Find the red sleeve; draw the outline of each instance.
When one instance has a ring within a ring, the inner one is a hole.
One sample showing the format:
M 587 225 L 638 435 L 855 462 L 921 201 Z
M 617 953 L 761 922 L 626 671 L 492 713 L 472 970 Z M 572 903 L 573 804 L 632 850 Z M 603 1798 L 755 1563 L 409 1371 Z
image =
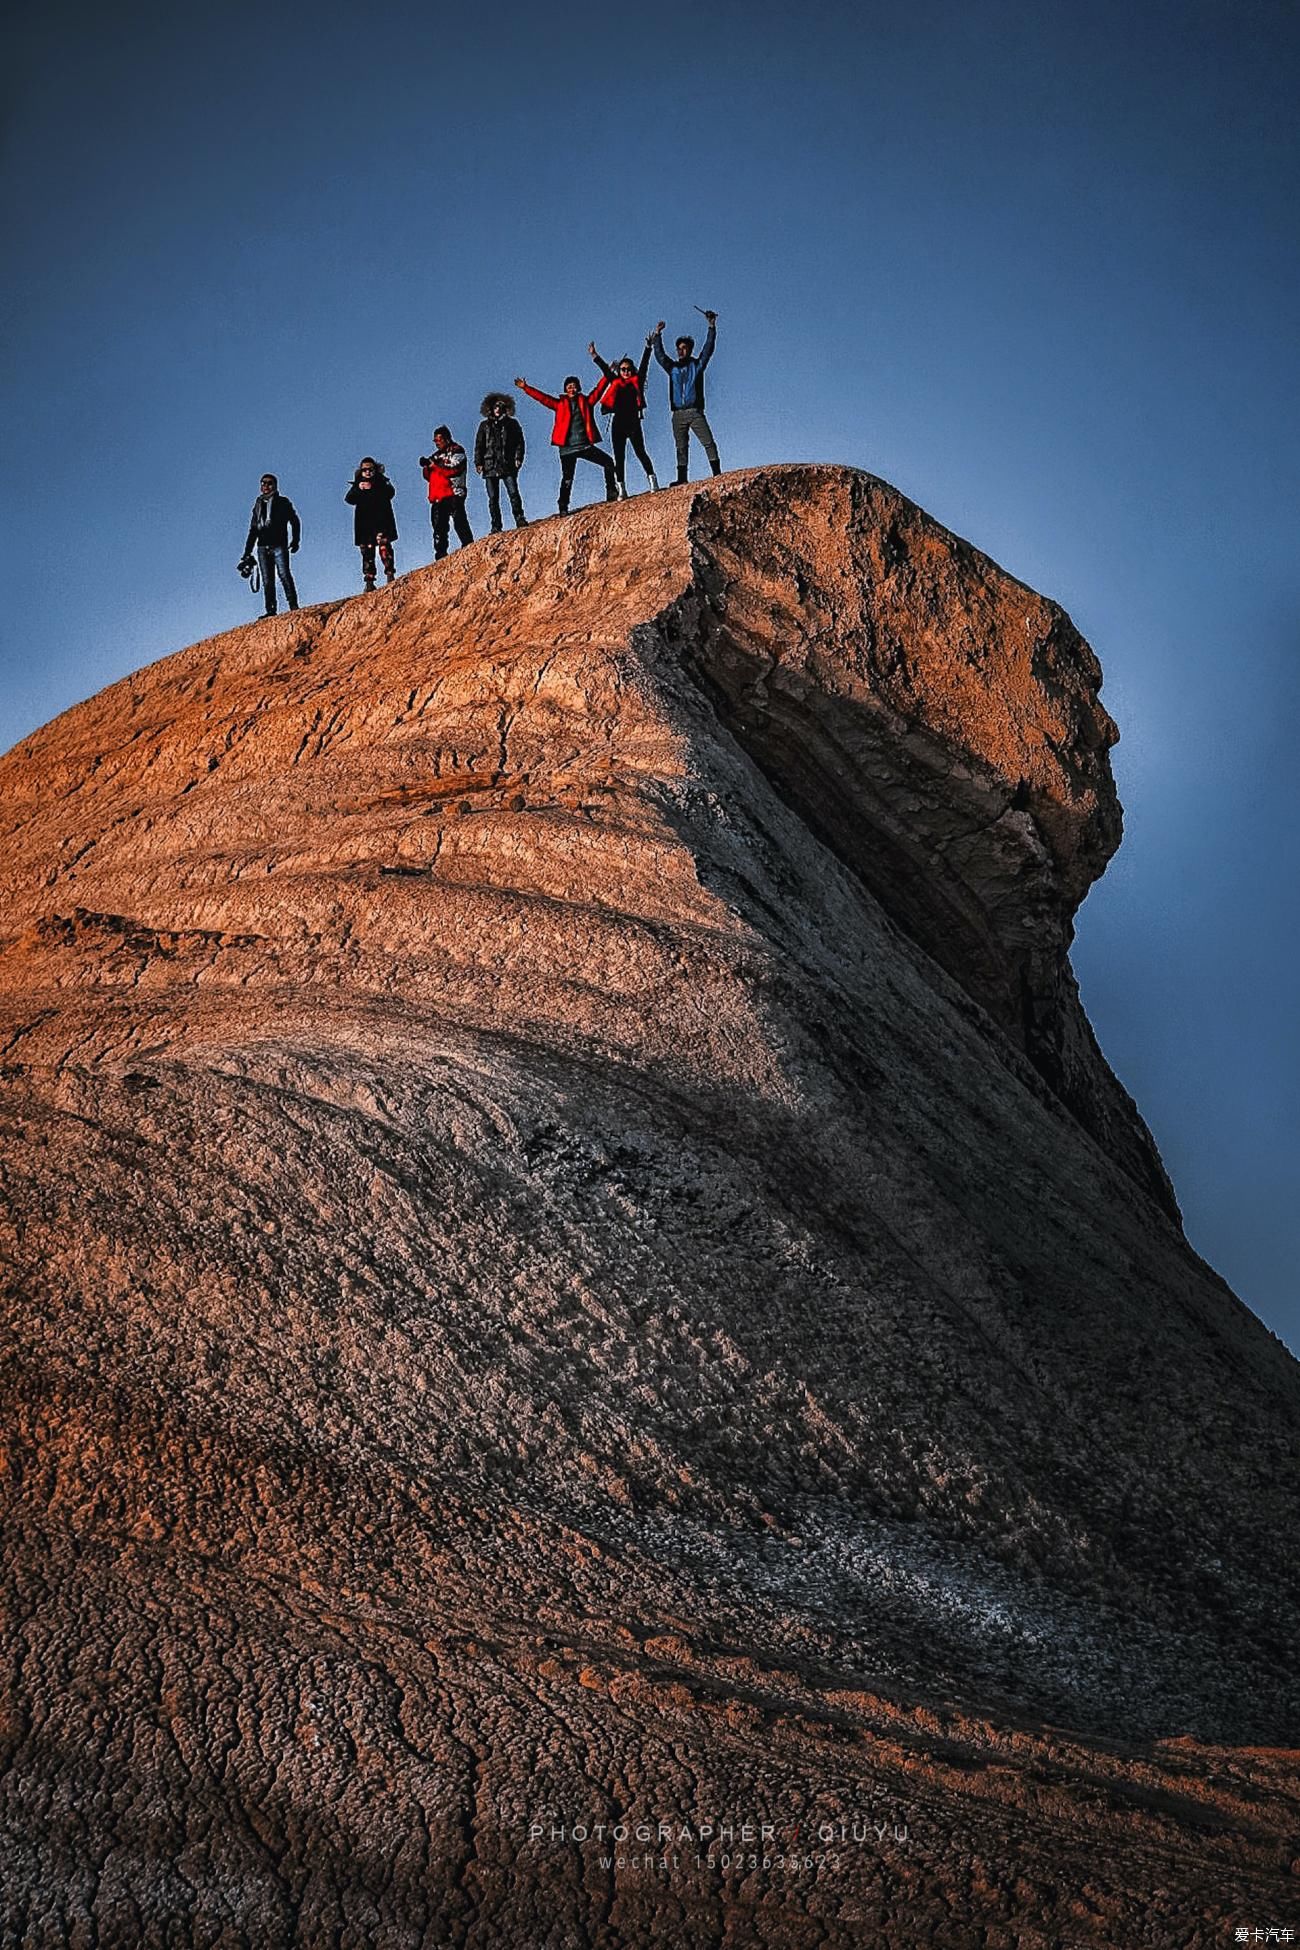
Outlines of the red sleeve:
M 605 390 L 611 383 L 611 378 L 603 374 L 587 397 L 588 404 L 594 406 L 600 399 Z
M 554 410 L 558 408 L 561 403 L 559 399 L 524 383 L 522 390 L 539 402 Z

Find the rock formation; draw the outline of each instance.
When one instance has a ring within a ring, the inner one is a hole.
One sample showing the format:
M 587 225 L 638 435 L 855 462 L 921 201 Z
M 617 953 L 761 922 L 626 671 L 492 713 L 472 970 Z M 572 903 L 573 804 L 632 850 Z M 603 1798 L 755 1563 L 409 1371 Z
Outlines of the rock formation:
M 0 1729 L 0 1942 L 34 1946 L 497 1947 L 1221 1944 L 1235 1925 L 1283 1921 L 1296 1822 L 1297 1365 L 1188 1247 L 1151 1137 L 1094 1043 L 1068 967 L 1073 912 L 1120 838 L 1098 664 L 1064 615 L 869 475 L 787 466 L 660 494 L 494 538 L 379 593 L 253 624 L 159 662 L 60 717 L 0 761 L 0 1045 L 5 1279 L 6 1703 Z

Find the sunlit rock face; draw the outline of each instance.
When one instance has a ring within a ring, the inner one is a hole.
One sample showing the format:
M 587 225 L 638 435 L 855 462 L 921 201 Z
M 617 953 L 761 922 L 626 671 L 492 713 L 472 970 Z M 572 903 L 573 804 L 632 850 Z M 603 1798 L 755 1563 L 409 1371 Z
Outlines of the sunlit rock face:
M 844 468 L 780 467 L 659 494 L 487 540 L 382 592 L 251 625 L 157 663 L 64 715 L 0 761 L 0 1159 L 4 1174 L 7 1705 L 0 1726 L 0 1942 L 47 1945 L 1056 1945 L 1219 1941 L 1230 1924 L 1284 1916 L 1300 1718 L 1294 1687 L 1297 1366 L 1188 1248 L 1151 1138 L 1093 1041 L 1067 962 L 1073 912 L 1120 838 L 1098 664 L 1065 616 L 877 480 Z

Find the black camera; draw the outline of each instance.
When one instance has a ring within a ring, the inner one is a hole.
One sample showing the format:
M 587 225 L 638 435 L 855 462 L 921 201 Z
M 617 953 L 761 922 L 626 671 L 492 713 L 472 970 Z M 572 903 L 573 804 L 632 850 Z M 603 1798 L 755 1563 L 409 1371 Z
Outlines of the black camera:
M 242 558 L 237 565 L 238 572 L 246 580 L 250 579 L 256 566 L 252 557 L 247 556 Z

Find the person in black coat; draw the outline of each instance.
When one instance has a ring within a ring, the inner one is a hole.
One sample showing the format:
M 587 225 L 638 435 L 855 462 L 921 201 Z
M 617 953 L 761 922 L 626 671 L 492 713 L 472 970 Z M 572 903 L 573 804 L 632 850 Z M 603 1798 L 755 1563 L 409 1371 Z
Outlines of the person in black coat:
M 359 464 L 344 501 L 354 507 L 354 541 L 360 549 L 364 591 L 373 591 L 376 585 L 376 551 L 384 567 L 386 582 L 391 584 L 396 576 L 393 546 L 397 533 L 393 505 L 395 490 L 381 463 L 367 455 Z
M 525 455 L 525 435 L 515 416 L 515 403 L 510 395 L 491 391 L 481 402 L 482 419 L 476 435 L 474 451 L 475 470 L 484 480 L 490 511 L 490 533 L 500 533 L 503 527 L 500 504 L 500 487 L 505 484 L 516 528 L 528 525 L 518 484 L 518 474 Z
M 605 377 L 606 385 L 600 401 L 602 414 L 611 416 L 611 435 L 616 474 L 621 498 L 627 498 L 625 475 L 626 448 L 630 443 L 645 471 L 650 489 L 657 490 L 659 484 L 643 438 L 642 417 L 645 407 L 645 386 L 652 349 L 652 338 L 647 337 L 639 367 L 630 355 L 625 355 L 614 369 L 601 358 L 594 343 L 589 344 L 589 353 Z
M 301 531 L 299 516 L 291 501 L 279 492 L 277 477 L 267 472 L 261 477 L 259 495 L 253 505 L 241 565 L 251 567 L 254 551 L 260 571 L 266 615 L 276 615 L 276 577 L 278 573 L 290 611 L 300 607 L 288 557 L 298 550 Z

